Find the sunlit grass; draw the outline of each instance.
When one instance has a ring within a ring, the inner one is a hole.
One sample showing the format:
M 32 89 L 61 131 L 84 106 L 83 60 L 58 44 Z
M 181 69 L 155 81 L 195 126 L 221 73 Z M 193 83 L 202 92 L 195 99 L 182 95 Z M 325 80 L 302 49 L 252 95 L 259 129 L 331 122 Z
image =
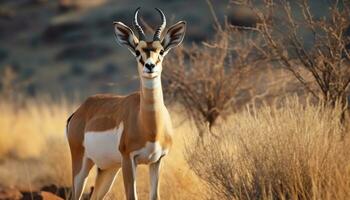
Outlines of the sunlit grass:
M 174 108 L 170 108 L 175 128 L 174 143 L 170 153 L 165 159 L 163 166 L 161 180 L 161 196 L 166 199 L 203 199 L 207 197 L 217 199 L 301 199 L 347 199 L 350 195 L 350 143 L 348 135 L 341 139 L 344 130 L 339 121 L 340 109 L 324 109 L 320 106 L 309 103 L 301 103 L 295 99 L 291 99 L 277 106 L 267 106 L 257 109 L 246 110 L 232 115 L 225 121 L 220 123 L 214 131 L 221 139 L 208 137 L 204 142 L 194 143 L 197 133 L 192 125 L 178 112 Z M 61 186 L 71 186 L 70 154 L 65 135 L 66 119 L 75 108 L 71 104 L 60 102 L 30 100 L 24 105 L 20 106 L 7 102 L 1 102 L 0 135 L 0 178 L 2 185 L 16 187 L 23 190 L 36 190 L 45 185 L 55 184 Z M 137 187 L 140 199 L 148 199 L 149 191 L 149 181 L 148 170 L 146 166 L 138 166 Z M 120 173 L 109 197 L 120 199 L 124 199 L 124 192 L 121 174 Z M 96 169 L 92 169 L 86 191 L 93 185 Z
M 320 105 L 308 103 L 301 104 L 297 98 L 290 98 L 278 106 L 264 106 L 260 108 L 247 110 L 233 115 L 215 131 L 221 134 L 219 139 L 212 137 L 208 137 L 198 144 L 196 148 L 186 148 L 191 155 L 188 159 L 191 167 L 206 183 L 211 189 L 208 196 L 221 199 L 313 199 L 332 200 L 336 199 L 343 200 L 350 198 L 350 137 L 340 122 L 341 107 L 331 108 L 325 108 Z
M 9 102 L 2 102 L 0 105 L 1 112 L 0 125 L 0 159 L 2 162 L 0 165 L 0 179 L 5 186 L 13 186 L 25 190 L 37 190 L 43 186 L 53 184 L 61 186 L 71 186 L 71 174 L 69 149 L 65 135 L 66 120 L 74 109 L 74 106 L 69 106 L 63 100 L 61 104 L 50 101 L 40 101 L 30 100 L 23 106 L 15 105 Z M 189 168 L 183 156 L 184 142 L 187 134 L 195 134 L 190 131 L 189 123 L 178 127 L 174 136 L 174 144 L 169 156 L 166 157 L 163 166 L 161 180 L 161 195 L 169 199 L 202 199 L 200 195 L 201 185 L 200 181 Z M 149 194 L 149 181 L 148 170 L 146 166 L 138 166 L 138 193 L 141 199 L 145 199 Z M 116 198 L 123 198 L 124 192 L 121 172 L 115 183 L 113 191 L 110 195 Z M 88 193 L 94 181 L 96 169 L 92 168 L 86 190 Z M 173 118 L 175 125 L 183 118 L 175 114 Z

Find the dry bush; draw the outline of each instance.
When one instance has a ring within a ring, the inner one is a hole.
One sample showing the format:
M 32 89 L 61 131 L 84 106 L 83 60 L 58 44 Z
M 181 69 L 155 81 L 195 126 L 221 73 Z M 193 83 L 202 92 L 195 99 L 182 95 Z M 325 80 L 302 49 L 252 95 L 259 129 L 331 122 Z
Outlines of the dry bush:
M 218 118 L 225 116 L 232 111 L 237 91 L 242 90 L 241 83 L 258 65 L 264 62 L 266 58 L 258 53 L 256 44 L 258 39 L 254 36 L 225 24 L 225 28 L 218 29 L 213 41 L 199 45 L 194 45 L 190 48 L 179 48 L 175 51 L 175 55 L 168 57 L 165 65 L 170 67 L 167 67 L 164 73 L 164 77 L 166 84 L 166 93 L 171 97 L 183 105 L 188 116 L 194 120 L 196 127 L 200 130 L 200 134 L 203 135 L 205 125 L 209 126 L 209 130 L 216 123 Z
M 267 0 L 265 10 L 256 12 L 261 22 L 257 29 L 262 35 L 267 46 L 264 48 L 264 52 L 277 61 L 286 69 L 290 71 L 298 80 L 313 96 L 329 105 L 334 106 L 338 100 L 344 105 L 346 105 L 350 90 L 350 24 L 350 1 L 346 0 L 342 0 L 330 1 L 329 13 L 324 13 L 323 17 L 317 17 L 313 16 L 308 0 L 299 0 L 295 2 L 282 0 L 273 1 Z M 291 3 L 297 7 L 292 9 Z M 305 33 L 309 35 L 307 39 Z M 302 14 L 298 15 L 299 11 Z
M 295 98 L 286 100 L 279 109 L 267 106 L 262 108 L 249 110 L 241 113 L 233 114 L 221 130 L 222 134 L 219 139 L 211 136 L 199 140 L 194 147 L 193 145 L 187 147 L 188 163 L 198 176 L 205 181 L 208 187 L 208 199 L 302 199 L 345 200 L 350 198 L 350 160 L 349 156 L 350 150 L 350 138 L 346 137 L 340 141 L 340 136 L 343 130 L 339 118 L 341 111 L 341 106 L 337 105 L 335 109 L 327 109 L 320 105 L 302 104 Z

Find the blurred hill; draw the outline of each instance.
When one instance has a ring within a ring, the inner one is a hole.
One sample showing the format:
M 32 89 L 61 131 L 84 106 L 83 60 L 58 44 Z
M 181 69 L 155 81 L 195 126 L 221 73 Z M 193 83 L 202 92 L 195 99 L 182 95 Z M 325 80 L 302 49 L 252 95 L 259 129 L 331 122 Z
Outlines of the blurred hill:
M 141 17 L 152 27 L 157 26 L 160 20 L 153 7 L 163 8 L 168 20 L 168 26 L 180 20 L 185 20 L 189 23 L 185 39 L 185 45 L 189 45 L 210 39 L 214 31 L 213 22 L 207 2 L 203 0 L 150 0 L 146 1 L 134 0 L 95 0 L 91 1 L 75 0 L 0 0 L 0 73 L 3 74 L 5 68 L 10 68 L 16 76 L 13 83 L 26 93 L 33 96 L 40 94 L 58 95 L 63 94 L 84 96 L 100 92 L 112 92 L 125 93 L 137 89 L 139 83 L 136 76 L 137 74 L 134 59 L 128 51 L 116 43 L 114 37 L 113 21 L 121 21 L 131 26 L 133 14 L 136 7 L 141 6 Z M 249 9 L 238 6 L 233 8 L 228 6 L 228 1 L 213 1 L 213 6 L 220 20 L 223 21 L 225 13 L 229 18 L 229 22 L 239 24 L 254 23 L 254 18 L 249 13 Z M 321 4 L 315 4 L 315 9 L 322 13 L 326 7 Z M 154 33 L 147 32 L 150 36 Z

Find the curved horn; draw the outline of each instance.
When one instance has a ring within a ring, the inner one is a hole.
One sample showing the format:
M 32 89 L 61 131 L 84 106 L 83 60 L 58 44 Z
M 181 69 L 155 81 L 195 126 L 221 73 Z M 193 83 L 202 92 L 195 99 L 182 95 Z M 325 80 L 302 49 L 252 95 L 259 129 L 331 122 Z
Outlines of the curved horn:
M 164 29 L 166 26 L 166 18 L 164 14 L 160 9 L 156 8 L 155 8 L 160 14 L 162 19 L 162 23 L 157 29 L 154 35 L 154 36 L 153 40 L 157 40 L 160 41 L 161 34 Z
M 143 30 L 141 26 L 139 25 L 138 20 L 138 13 L 141 7 L 138 7 L 135 11 L 133 25 L 136 30 L 138 33 L 139 39 L 141 40 L 145 40 L 145 35 Z

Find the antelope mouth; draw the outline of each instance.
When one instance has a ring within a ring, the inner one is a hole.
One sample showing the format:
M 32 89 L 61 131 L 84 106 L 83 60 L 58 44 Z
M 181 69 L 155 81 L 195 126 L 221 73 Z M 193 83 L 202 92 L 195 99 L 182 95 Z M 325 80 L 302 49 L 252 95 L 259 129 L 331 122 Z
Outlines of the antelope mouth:
M 157 77 L 158 77 L 158 73 L 156 72 L 143 72 L 143 76 L 142 74 L 143 78 L 149 79 L 153 79 Z

